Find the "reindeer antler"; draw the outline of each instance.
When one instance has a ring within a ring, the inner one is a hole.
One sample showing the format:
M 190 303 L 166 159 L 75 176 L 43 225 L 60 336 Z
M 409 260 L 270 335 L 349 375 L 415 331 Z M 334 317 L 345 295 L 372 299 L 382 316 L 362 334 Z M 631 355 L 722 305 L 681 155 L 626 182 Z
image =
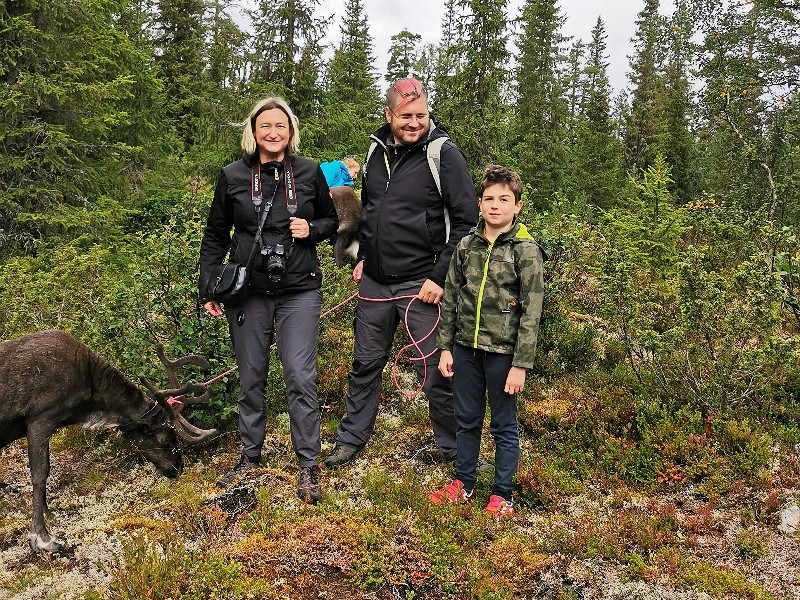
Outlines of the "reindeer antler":
M 193 443 L 201 441 L 217 433 L 216 429 L 201 429 L 188 422 L 181 413 L 186 404 L 197 404 L 210 398 L 210 392 L 205 384 L 190 381 L 180 387 L 177 373 L 178 369 L 186 365 L 194 365 L 206 369 L 210 369 L 211 365 L 206 359 L 197 355 L 188 355 L 171 361 L 165 354 L 163 345 L 159 343 L 156 346 L 156 353 L 164 366 L 173 389 L 160 390 L 144 377 L 140 377 L 142 383 L 146 386 L 154 400 L 166 408 L 172 424 L 178 436 L 188 442 Z M 174 399 L 181 396 L 182 400 Z
M 156 349 L 157 355 L 165 367 L 171 384 L 175 387 L 180 386 L 177 374 L 177 370 L 186 365 L 196 365 L 208 371 L 211 367 L 209 361 L 198 355 L 188 355 L 171 361 L 165 354 L 163 344 L 157 342 Z M 210 398 L 210 391 L 206 388 L 205 393 L 199 396 L 194 396 L 183 399 L 186 404 L 197 404 L 205 401 Z M 196 394 L 203 390 L 193 390 L 192 393 Z M 180 394 L 171 394 L 175 396 Z

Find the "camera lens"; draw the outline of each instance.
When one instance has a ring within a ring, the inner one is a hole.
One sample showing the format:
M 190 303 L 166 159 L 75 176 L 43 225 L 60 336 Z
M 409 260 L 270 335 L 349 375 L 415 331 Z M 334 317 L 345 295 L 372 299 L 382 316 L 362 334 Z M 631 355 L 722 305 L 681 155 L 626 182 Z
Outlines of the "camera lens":
M 268 276 L 271 281 L 276 282 L 280 281 L 284 277 L 286 270 L 285 259 L 281 256 L 274 254 L 267 259 L 266 270 Z

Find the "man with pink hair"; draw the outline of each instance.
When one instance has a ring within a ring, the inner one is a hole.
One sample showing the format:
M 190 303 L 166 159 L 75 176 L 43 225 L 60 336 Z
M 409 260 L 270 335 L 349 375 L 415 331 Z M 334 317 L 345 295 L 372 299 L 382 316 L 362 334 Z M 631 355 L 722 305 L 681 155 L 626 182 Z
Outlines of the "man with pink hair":
M 370 137 L 376 145 L 363 166 L 360 227 L 359 261 L 352 274 L 362 297 L 374 300 L 400 298 L 388 301 L 359 300 L 356 310 L 354 360 L 349 376 L 346 412 L 339 425 L 335 447 L 324 462 L 330 468 L 341 466 L 351 461 L 363 448 L 373 431 L 380 400 L 381 374 L 388 359 L 395 332 L 400 322 L 407 318 L 411 336 L 420 341 L 435 328 L 450 258 L 455 247 L 477 222 L 476 191 L 463 154 L 450 139 L 445 129 L 430 118 L 426 95 L 420 83 L 414 77 L 396 81 L 387 92 L 386 123 Z M 456 455 L 456 429 L 451 384 L 437 369 L 440 354 L 436 350 L 434 333 L 419 344 L 427 365 L 424 390 L 429 402 L 429 414 L 436 443 L 446 460 L 453 461 Z M 441 190 L 434 178 L 427 156 L 427 146 L 433 139 L 446 138 L 441 148 L 439 167 Z M 421 380 L 425 367 L 421 360 L 414 363 Z M 410 302 L 409 295 L 419 300 Z

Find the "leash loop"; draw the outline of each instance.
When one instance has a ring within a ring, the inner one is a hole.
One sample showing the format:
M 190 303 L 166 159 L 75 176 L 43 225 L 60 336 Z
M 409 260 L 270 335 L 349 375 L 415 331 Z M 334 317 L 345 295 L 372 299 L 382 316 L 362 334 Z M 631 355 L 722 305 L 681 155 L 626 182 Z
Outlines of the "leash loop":
M 356 298 L 360 300 L 371 302 L 390 302 L 405 299 L 409 299 L 404 315 L 404 323 L 407 334 L 411 342 L 399 350 L 396 355 L 392 369 L 392 379 L 398 391 L 403 395 L 410 398 L 416 397 L 423 389 L 427 378 L 427 360 L 439 349 L 435 348 L 431 353 L 424 356 L 419 344 L 426 340 L 435 333 L 441 318 L 441 305 L 437 303 L 438 315 L 433 327 L 425 336 L 418 340 L 415 339 L 411 332 L 408 321 L 409 310 L 413 302 L 420 299 L 415 295 L 407 295 L 378 299 L 365 297 L 356 292 L 343 301 L 323 313 L 319 318 L 322 319 Z M 410 357 L 409 362 L 423 361 L 423 376 L 419 387 L 413 392 L 406 391 L 400 384 L 398 380 L 398 367 L 401 355 L 413 348 L 417 350 L 419 357 Z M 237 370 L 238 366 L 233 367 L 201 384 L 206 387 L 216 382 Z M 171 405 L 183 398 L 185 394 L 167 399 Z

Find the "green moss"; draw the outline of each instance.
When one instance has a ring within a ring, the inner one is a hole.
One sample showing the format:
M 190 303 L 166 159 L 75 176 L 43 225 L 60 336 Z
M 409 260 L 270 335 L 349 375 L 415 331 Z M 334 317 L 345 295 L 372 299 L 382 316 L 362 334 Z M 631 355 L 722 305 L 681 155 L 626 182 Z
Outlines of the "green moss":
M 746 529 L 737 534 L 735 542 L 736 547 L 744 558 L 751 560 L 756 560 L 765 557 L 769 555 L 770 544 L 771 540 L 768 532 Z
M 673 577 L 676 582 L 688 588 L 696 588 L 718 598 L 733 596 L 755 600 L 776 600 L 774 596 L 761 587 L 749 581 L 745 575 L 729 569 L 716 567 L 705 561 L 695 560 L 683 551 L 675 548 L 669 548 L 657 554 L 655 560 L 663 564 L 667 568 L 674 573 Z

